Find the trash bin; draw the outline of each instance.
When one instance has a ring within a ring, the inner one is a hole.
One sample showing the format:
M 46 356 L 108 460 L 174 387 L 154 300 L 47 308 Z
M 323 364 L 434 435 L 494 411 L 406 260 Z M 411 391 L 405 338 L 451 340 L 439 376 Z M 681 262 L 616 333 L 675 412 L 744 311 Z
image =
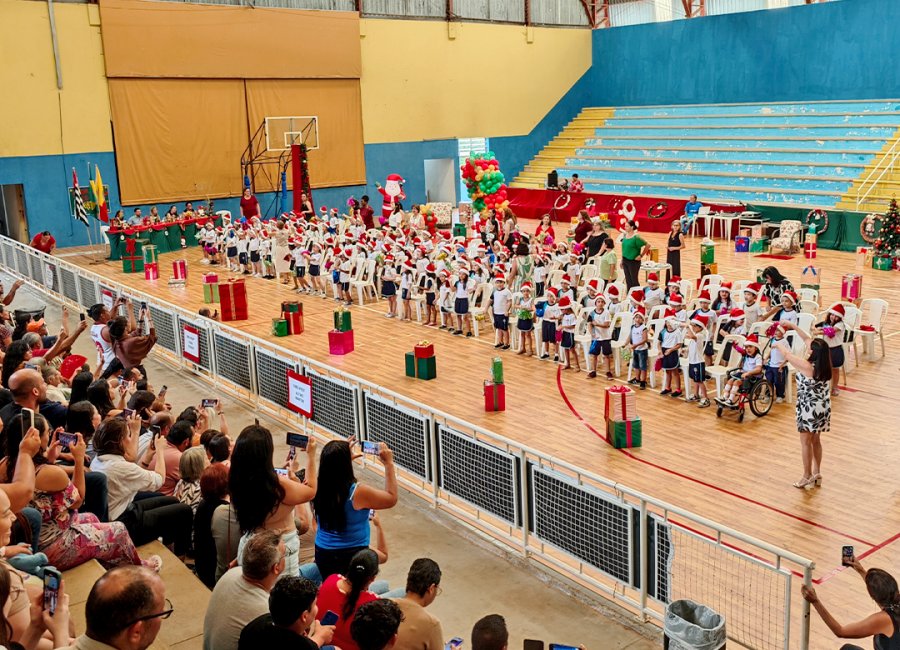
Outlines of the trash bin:
M 725 647 L 726 639 L 726 630 L 724 617 L 707 607 L 690 600 L 678 600 L 669 604 L 666 611 L 664 626 L 664 649 L 669 650 L 718 650 Z

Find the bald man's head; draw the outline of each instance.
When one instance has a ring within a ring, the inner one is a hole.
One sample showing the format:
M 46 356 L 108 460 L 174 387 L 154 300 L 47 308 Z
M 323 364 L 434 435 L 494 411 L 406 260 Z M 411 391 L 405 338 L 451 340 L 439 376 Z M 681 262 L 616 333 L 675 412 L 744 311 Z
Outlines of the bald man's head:
M 149 647 L 159 630 L 158 619 L 138 620 L 162 612 L 165 605 L 165 587 L 159 576 L 150 569 L 140 566 L 129 565 L 111 569 L 93 585 L 85 607 L 86 634 L 92 639 L 117 647 Z M 139 622 L 147 629 L 135 630 L 129 629 Z M 140 637 L 141 641 L 133 643 L 135 637 Z M 128 636 L 132 643 L 123 643 Z
M 16 402 L 27 399 L 32 395 L 39 401 L 46 395 L 46 385 L 40 372 L 36 369 L 26 368 L 15 372 L 10 376 L 9 383 L 9 388 L 13 395 Z

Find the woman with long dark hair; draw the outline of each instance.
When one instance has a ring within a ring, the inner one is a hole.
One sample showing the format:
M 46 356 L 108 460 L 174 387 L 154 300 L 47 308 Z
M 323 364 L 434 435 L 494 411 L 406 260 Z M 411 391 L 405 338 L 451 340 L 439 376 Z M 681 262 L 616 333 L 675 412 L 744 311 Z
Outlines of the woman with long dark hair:
M 29 312 L 25 314 L 20 314 L 15 317 L 15 326 L 11 337 L 13 341 L 19 341 L 27 332 L 27 325 L 32 322 L 33 318 Z
M 813 587 L 802 586 L 801 591 L 803 596 L 815 609 L 825 623 L 835 636 L 842 639 L 860 639 L 872 637 L 875 650 L 900 650 L 900 592 L 897 581 L 886 571 L 876 568 L 865 570 L 855 557 L 851 557 L 850 566 L 864 579 L 868 594 L 881 610 L 861 620 L 845 625 L 840 624 L 828 611 L 818 597 Z M 840 650 L 862 650 L 861 646 L 846 643 Z
M 21 340 L 15 340 L 8 347 L 2 363 L 2 386 L 8 388 L 9 380 L 12 374 L 23 367 L 32 357 L 32 351 L 29 345 Z
M 108 380 L 100 378 L 94 381 L 90 384 L 87 390 L 86 398 L 98 411 L 102 420 L 110 416 L 115 416 L 125 407 L 124 392 L 111 387 Z M 115 398 L 118 398 L 118 403 L 114 404 Z
M 765 282 L 763 290 L 763 294 L 768 300 L 770 307 L 778 306 L 781 302 L 781 298 L 784 293 L 789 291 L 793 292 L 794 288 L 791 282 L 784 276 L 780 272 L 775 266 L 768 266 L 761 272 Z
M 350 633 L 350 627 L 356 612 L 361 606 L 378 598 L 375 594 L 367 590 L 379 573 L 379 562 L 376 552 L 370 549 L 365 549 L 354 554 L 341 574 L 333 574 L 324 581 L 317 595 L 318 620 L 322 619 L 329 610 L 340 615 L 335 627 L 332 644 L 344 650 L 358 650 L 359 646 L 355 642 Z
M 357 482 L 353 469 L 353 453 L 349 441 L 330 441 L 321 452 L 318 488 L 313 504 L 317 523 L 315 546 L 315 562 L 323 578 L 345 570 L 351 558 L 360 551 L 370 547 L 369 509 L 379 510 L 392 508 L 396 504 L 398 497 L 397 479 L 391 451 L 383 441 L 378 456 L 384 467 L 385 489 L 379 489 Z
M 796 371 L 797 386 L 796 419 L 800 439 L 803 469 L 803 475 L 801 479 L 793 483 L 794 487 L 810 490 L 821 485 L 822 481 L 821 469 L 822 457 L 821 433 L 830 431 L 831 401 L 830 383 L 832 378 L 831 356 L 827 343 L 819 338 L 813 339 L 806 332 L 787 321 L 780 321 L 778 326 L 787 331 L 792 331 L 804 341 L 809 352 L 808 356 L 796 356 L 791 351 L 789 345 L 784 338 L 776 344 Z
M 242 534 L 238 554 L 240 558 L 243 545 L 251 535 L 259 529 L 271 530 L 281 535 L 286 548 L 285 573 L 291 575 L 299 575 L 299 538 L 294 520 L 294 507 L 311 501 L 316 494 L 317 470 L 314 438 L 310 438 L 306 451 L 307 465 L 304 484 L 297 476 L 298 458 L 294 457 L 286 476 L 277 474 L 273 465 L 273 441 L 269 430 L 259 425 L 252 425 L 245 428 L 236 440 L 232 454 L 229 476 L 229 489 Z
M 88 371 L 80 371 L 71 379 L 71 391 L 69 401 L 70 405 L 87 400 L 87 392 L 88 388 L 94 380 L 93 374 Z

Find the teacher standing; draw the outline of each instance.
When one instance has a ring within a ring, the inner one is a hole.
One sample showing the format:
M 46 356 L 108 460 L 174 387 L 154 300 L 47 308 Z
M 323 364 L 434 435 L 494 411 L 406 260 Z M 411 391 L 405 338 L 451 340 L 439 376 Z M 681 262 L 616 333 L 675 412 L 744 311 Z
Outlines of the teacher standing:
M 789 321 L 779 321 L 779 327 L 788 331 L 793 330 L 797 336 L 801 337 L 809 350 L 809 357 L 799 357 L 791 353 L 789 344 L 783 339 L 776 344 L 786 359 L 796 369 L 797 387 L 796 416 L 797 427 L 800 437 L 803 472 L 802 479 L 793 483 L 793 487 L 810 490 L 821 485 L 822 479 L 821 471 L 822 453 L 820 434 L 830 431 L 831 401 L 830 382 L 832 378 L 831 356 L 827 343 L 822 339 L 813 339 L 804 331 Z
M 634 221 L 629 220 L 625 224 L 624 230 L 620 240 L 621 244 L 622 262 L 622 267 L 625 275 L 626 285 L 629 290 L 633 287 L 639 286 L 639 281 L 638 276 L 640 269 L 642 257 L 650 253 L 650 245 L 637 234 L 637 227 Z

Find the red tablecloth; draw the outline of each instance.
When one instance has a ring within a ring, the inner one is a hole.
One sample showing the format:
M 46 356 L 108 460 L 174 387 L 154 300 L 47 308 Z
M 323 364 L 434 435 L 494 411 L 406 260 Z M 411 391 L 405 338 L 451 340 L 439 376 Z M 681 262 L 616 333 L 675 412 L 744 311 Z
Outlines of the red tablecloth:
M 588 210 L 593 215 L 607 213 L 613 226 L 618 227 L 623 217 L 619 215 L 619 211 L 631 206 L 626 201 L 632 201 L 636 212 L 634 218 L 638 222 L 640 230 L 646 232 L 668 232 L 672 220 L 680 218 L 684 213 L 686 199 L 682 199 L 586 193 L 569 193 L 556 190 L 548 190 L 517 188 L 507 188 L 510 207 L 518 218 L 539 219 L 545 214 L 550 214 L 553 221 L 568 223 L 585 205 L 587 199 L 593 199 L 595 205 Z M 705 203 L 714 212 L 739 212 L 743 210 L 743 206 L 727 206 Z

